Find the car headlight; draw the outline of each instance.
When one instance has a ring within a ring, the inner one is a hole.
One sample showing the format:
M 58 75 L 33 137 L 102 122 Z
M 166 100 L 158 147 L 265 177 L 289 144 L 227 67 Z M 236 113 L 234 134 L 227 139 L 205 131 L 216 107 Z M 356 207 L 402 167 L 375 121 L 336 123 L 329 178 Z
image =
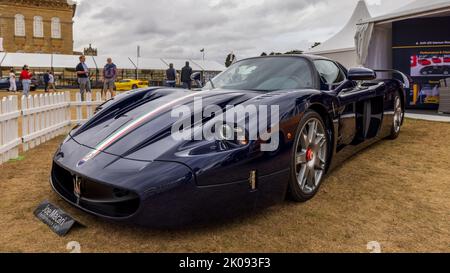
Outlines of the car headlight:
M 234 146 L 234 147 L 239 146 L 244 146 L 248 144 L 249 144 L 249 142 L 247 134 L 245 129 L 237 125 L 224 124 L 219 127 L 219 129 L 217 133 L 219 140 L 227 144 L 230 144 Z
M 187 142 L 180 147 L 179 151 L 178 156 L 203 155 L 213 153 L 228 151 L 243 148 L 250 144 L 249 137 L 247 130 L 237 125 L 231 124 L 209 124 L 208 129 L 208 134 L 204 135 L 205 139 Z M 211 136 L 209 133 L 213 133 Z

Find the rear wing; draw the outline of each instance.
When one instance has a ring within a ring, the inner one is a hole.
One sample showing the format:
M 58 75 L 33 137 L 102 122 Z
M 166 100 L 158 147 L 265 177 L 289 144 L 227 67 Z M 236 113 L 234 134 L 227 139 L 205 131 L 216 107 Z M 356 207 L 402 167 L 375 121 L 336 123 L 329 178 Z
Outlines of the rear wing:
M 405 74 L 397 70 L 383 69 L 379 69 L 377 70 L 373 70 L 378 73 L 388 74 L 390 79 L 396 79 L 402 82 L 404 88 L 406 89 L 410 89 L 411 84 L 412 80 Z

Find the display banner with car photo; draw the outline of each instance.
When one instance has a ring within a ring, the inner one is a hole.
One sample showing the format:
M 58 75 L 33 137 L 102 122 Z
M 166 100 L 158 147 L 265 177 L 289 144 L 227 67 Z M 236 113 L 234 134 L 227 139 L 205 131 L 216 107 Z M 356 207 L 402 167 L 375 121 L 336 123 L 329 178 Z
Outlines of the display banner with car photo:
M 450 55 L 415 55 L 411 57 L 411 77 L 448 77 L 450 73 Z
M 437 18 L 431 18 L 411 19 L 393 23 L 393 67 L 411 76 L 413 83 L 408 98 L 408 104 L 412 107 L 437 109 L 440 102 L 441 92 L 447 92 L 441 85 L 443 79 L 450 78 L 450 28 L 441 27 L 450 25 L 450 17 L 439 17 Z

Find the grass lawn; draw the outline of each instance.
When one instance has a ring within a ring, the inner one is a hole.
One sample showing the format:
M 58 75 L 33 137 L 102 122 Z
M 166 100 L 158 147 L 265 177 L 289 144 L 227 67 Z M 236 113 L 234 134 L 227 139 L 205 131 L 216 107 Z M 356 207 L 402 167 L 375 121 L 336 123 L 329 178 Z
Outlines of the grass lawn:
M 111 223 L 86 214 L 68 205 L 52 192 L 48 180 L 53 154 L 63 137 L 51 141 L 23 154 L 23 160 L 10 162 L 0 166 L 0 252 L 67 252 L 66 245 L 71 241 L 79 241 L 82 252 L 331 252 L 367 252 L 367 242 L 378 241 L 384 252 L 450 252 L 450 246 L 450 124 L 407 120 L 399 139 L 395 141 L 383 141 L 355 156 L 329 175 L 316 198 L 304 205 L 287 201 L 277 206 L 265 210 L 251 217 L 240 217 L 226 224 L 204 226 L 182 230 L 154 230 Z M 44 200 L 48 200 L 64 209 L 87 227 L 73 230 L 67 237 L 61 238 L 52 233 L 47 226 L 38 221 L 33 214 L 34 209 Z

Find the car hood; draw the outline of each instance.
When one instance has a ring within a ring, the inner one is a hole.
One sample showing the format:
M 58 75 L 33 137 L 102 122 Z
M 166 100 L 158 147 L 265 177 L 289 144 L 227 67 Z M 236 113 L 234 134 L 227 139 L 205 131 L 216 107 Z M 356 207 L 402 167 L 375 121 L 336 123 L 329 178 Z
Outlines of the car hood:
M 245 103 L 257 103 L 269 98 L 277 96 L 277 92 L 267 93 L 233 90 L 225 90 L 194 92 L 189 92 L 179 89 L 160 89 L 152 92 L 151 97 L 140 101 L 125 105 L 120 109 L 116 109 L 113 115 L 106 110 L 97 114 L 83 126 L 71 133 L 71 137 L 78 143 L 93 150 L 93 152 L 84 158 L 88 160 L 97 153 L 102 152 L 130 159 L 148 161 L 164 158 L 169 158 L 165 154 L 172 155 L 177 152 L 178 147 L 187 141 L 175 140 L 171 134 L 174 123 L 179 121 L 179 117 L 172 117 L 172 110 L 180 106 L 187 106 L 191 111 L 194 107 L 194 101 L 198 102 L 201 97 L 203 106 L 197 105 L 197 109 L 203 109 L 210 105 L 216 105 L 225 110 L 226 106 L 232 105 L 234 106 Z
M 192 112 L 191 119 L 195 120 L 194 115 L 201 114 L 208 107 L 212 105 L 220 107 L 225 113 L 228 106 L 247 105 L 279 105 L 282 119 L 284 109 L 296 109 L 291 106 L 299 101 L 291 98 L 307 97 L 319 91 L 311 90 L 285 90 L 266 93 L 253 91 L 231 90 L 221 90 L 194 92 L 188 92 L 182 89 L 158 89 L 150 91 L 151 95 L 129 103 L 125 103 L 120 107 L 115 107 L 114 110 L 104 109 L 81 127 L 71 133 L 71 138 L 81 145 L 89 148 L 93 151 L 80 161 L 88 160 L 100 153 L 105 153 L 128 159 L 143 161 L 163 160 L 168 161 L 178 161 L 175 155 L 184 154 L 181 150 L 186 147 L 195 148 L 190 144 L 199 145 L 210 145 L 204 141 L 196 141 L 178 140 L 172 136 L 172 128 L 175 122 L 180 122 L 180 116 L 173 116 L 172 110 L 181 106 Z M 200 118 L 203 125 L 211 119 Z M 121 104 L 117 101 L 116 105 Z

